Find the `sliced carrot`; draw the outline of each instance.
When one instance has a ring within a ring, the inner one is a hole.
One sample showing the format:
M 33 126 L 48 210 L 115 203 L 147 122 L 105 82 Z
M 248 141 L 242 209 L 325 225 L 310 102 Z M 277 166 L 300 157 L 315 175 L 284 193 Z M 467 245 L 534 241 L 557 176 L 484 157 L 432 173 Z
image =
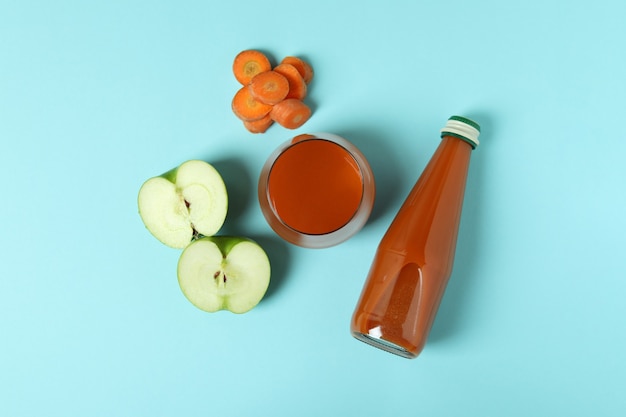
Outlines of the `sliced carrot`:
M 259 51 L 255 50 L 244 50 L 235 57 L 233 64 L 233 72 L 236 79 L 243 85 L 248 84 L 254 76 L 262 72 L 271 70 L 271 64 L 266 55 Z
M 311 109 L 303 102 L 301 100 L 290 98 L 291 99 L 286 99 L 273 106 L 273 107 L 270 113 L 271 118 L 282 126 L 288 129 L 295 129 L 303 125 L 311 116 Z
M 287 56 L 280 62 L 283 63 L 293 65 L 298 71 L 304 79 L 305 83 L 309 84 L 313 77 L 314 73 L 312 67 L 304 60 L 300 58 L 293 56 Z
M 265 71 L 254 76 L 249 84 L 249 88 L 251 93 L 254 98 L 263 103 L 272 105 L 276 104 L 285 98 L 289 92 L 289 81 L 281 74 L 275 71 Z
M 274 122 L 269 114 L 258 120 L 250 121 L 243 121 L 244 126 L 249 132 L 254 133 L 263 133 L 267 131 L 267 130 Z
M 315 135 L 307 134 L 302 134 L 295 136 L 291 141 L 292 145 L 298 142 L 310 139 L 313 139 L 317 137 Z
M 232 109 L 235 115 L 242 120 L 249 121 L 258 120 L 269 114 L 272 109 L 272 106 L 267 104 L 261 103 L 252 96 L 248 87 L 244 86 L 237 91 L 237 92 L 234 96 L 232 102 Z
M 288 80 L 289 84 L 289 91 L 285 98 L 295 98 L 301 100 L 305 98 L 307 93 L 307 86 L 303 78 L 298 70 L 293 65 L 289 64 L 281 63 L 274 68 L 274 71 L 281 74 Z

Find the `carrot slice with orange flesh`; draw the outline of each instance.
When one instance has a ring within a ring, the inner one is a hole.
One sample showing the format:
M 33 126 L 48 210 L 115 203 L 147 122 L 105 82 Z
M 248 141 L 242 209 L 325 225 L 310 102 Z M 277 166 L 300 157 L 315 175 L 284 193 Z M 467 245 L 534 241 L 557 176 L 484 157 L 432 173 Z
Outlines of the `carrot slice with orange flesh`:
M 283 75 L 288 80 L 289 84 L 289 91 L 285 98 L 295 98 L 301 100 L 305 98 L 307 93 L 307 86 L 303 78 L 298 70 L 293 65 L 289 64 L 281 63 L 274 68 L 274 71 L 279 73 Z
M 251 93 L 254 98 L 263 103 L 273 105 L 283 100 L 289 92 L 289 81 L 281 74 L 275 71 L 267 71 L 258 74 L 253 78 L 249 84 L 249 88 Z
M 262 72 L 271 70 L 271 64 L 266 55 L 259 51 L 255 50 L 244 50 L 235 57 L 233 64 L 233 72 L 236 79 L 243 85 L 248 84 L 254 76 Z
M 272 109 L 272 106 L 267 104 L 261 103 L 252 96 L 248 87 L 246 86 L 240 88 L 234 96 L 232 102 L 232 110 L 237 117 L 244 121 L 251 121 L 260 119 L 269 114 Z
M 274 123 L 274 121 L 269 114 L 264 117 L 258 120 L 250 121 L 243 121 L 244 126 L 249 132 L 254 133 L 262 133 L 266 132 L 269 127 Z
M 288 129 L 295 129 L 303 125 L 311 116 L 311 109 L 303 102 L 301 100 L 290 98 L 291 99 L 286 99 L 273 106 L 273 107 L 270 113 L 271 118 L 282 126 Z
M 300 58 L 293 56 L 287 56 L 280 62 L 283 63 L 292 65 L 296 68 L 303 78 L 306 84 L 310 83 L 313 77 L 314 73 L 312 67 L 304 60 Z
M 295 136 L 291 141 L 292 145 L 298 142 L 310 139 L 313 139 L 317 137 L 315 135 L 307 134 L 302 134 Z

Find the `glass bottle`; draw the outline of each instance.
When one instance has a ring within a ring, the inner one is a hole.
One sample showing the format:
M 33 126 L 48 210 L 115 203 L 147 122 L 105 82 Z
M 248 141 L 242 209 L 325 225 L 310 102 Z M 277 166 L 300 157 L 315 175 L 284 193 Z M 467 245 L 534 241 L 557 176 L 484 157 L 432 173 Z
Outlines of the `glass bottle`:
M 441 131 L 441 142 L 388 229 L 378 247 L 366 281 L 352 318 L 351 327 L 352 335 L 358 339 L 389 352 L 408 358 L 415 358 L 423 349 L 452 270 L 470 158 L 473 149 L 477 146 L 480 127 L 475 121 L 459 116 L 452 116 Z

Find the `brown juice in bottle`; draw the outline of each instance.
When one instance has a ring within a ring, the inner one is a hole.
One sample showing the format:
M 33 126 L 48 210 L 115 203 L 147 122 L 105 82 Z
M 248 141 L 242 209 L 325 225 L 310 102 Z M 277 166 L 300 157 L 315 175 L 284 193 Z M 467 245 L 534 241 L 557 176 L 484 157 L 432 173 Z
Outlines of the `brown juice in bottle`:
M 389 352 L 408 358 L 415 358 L 424 346 L 452 270 L 464 194 L 471 152 L 478 144 L 479 126 L 471 120 L 457 116 L 452 116 L 442 131 L 442 139 L 440 144 L 379 244 L 372 266 L 352 318 L 351 331 L 354 337 Z

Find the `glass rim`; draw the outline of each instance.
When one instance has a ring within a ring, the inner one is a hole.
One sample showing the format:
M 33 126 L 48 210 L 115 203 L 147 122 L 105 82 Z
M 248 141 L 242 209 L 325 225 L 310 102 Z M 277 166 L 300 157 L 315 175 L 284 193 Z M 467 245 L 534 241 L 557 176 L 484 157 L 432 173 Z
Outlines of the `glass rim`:
M 358 232 L 366 223 L 372 211 L 375 195 L 375 188 L 374 177 L 370 166 L 366 158 L 356 146 L 341 136 L 330 133 L 316 133 L 299 135 L 282 143 L 267 159 L 261 171 L 258 187 L 258 196 L 262 212 L 269 225 L 281 238 L 295 245 L 310 248 L 323 248 L 336 245 L 348 239 Z M 289 149 L 301 143 L 310 140 L 324 140 L 340 146 L 354 159 L 360 171 L 362 191 L 361 199 L 357 208 L 349 220 L 342 226 L 330 232 L 317 234 L 311 234 L 300 231 L 285 223 L 276 212 L 271 201 L 270 191 L 268 186 L 270 174 L 275 162 Z

